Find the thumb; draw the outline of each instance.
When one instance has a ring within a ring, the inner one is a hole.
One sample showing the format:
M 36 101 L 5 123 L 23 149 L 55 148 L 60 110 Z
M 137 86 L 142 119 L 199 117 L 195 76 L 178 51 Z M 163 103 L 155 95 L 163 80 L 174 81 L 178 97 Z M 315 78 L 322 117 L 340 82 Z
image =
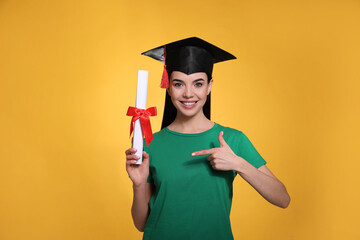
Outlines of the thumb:
M 229 147 L 225 140 L 224 140 L 223 136 L 223 132 L 222 130 L 219 134 L 218 139 L 219 139 L 220 147 Z
M 144 151 L 143 152 L 143 162 L 145 162 L 147 164 L 149 160 L 149 154 Z

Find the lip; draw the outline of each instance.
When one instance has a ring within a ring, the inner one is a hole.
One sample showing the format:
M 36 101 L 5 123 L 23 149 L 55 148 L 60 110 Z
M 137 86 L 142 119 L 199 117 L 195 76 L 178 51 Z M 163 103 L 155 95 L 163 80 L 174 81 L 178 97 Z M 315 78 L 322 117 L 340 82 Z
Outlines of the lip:
M 180 101 L 181 104 L 184 108 L 189 109 L 193 108 L 197 105 L 198 101 Z M 186 105 L 183 103 L 193 103 L 191 102 L 195 102 L 195 104 L 191 105 Z

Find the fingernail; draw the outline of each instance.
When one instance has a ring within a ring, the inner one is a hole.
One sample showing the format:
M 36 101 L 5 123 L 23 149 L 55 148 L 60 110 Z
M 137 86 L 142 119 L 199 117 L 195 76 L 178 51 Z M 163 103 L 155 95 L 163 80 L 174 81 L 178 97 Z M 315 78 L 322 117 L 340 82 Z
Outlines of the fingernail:
M 222 136 L 223 135 L 223 131 L 221 131 Z
M 193 156 L 194 156 L 197 154 L 195 153 L 190 154 Z

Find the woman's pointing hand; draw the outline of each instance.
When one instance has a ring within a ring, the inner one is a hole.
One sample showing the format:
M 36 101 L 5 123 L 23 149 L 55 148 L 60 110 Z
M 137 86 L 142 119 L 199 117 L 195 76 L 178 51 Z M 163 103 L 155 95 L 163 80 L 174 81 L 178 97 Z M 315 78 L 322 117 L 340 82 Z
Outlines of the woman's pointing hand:
M 219 134 L 218 139 L 219 139 L 220 147 L 216 148 L 212 148 L 210 149 L 193 152 L 192 156 L 210 155 L 206 158 L 210 163 L 213 169 L 218 170 L 226 171 L 229 170 L 235 170 L 239 168 L 239 165 L 244 159 L 238 156 L 234 153 L 230 147 L 226 142 L 223 137 L 223 132 L 222 130 Z

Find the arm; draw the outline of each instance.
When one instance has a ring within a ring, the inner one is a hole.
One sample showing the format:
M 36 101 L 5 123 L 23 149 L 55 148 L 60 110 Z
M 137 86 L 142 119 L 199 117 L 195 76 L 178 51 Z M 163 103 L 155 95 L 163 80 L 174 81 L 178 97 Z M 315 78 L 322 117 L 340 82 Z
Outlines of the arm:
M 143 150 L 143 160 L 141 164 L 137 165 L 136 162 L 140 158 L 132 153 L 136 153 L 136 149 L 132 148 L 125 151 L 126 157 L 126 169 L 133 184 L 133 203 L 131 211 L 132 216 L 135 227 L 140 231 L 143 232 L 145 227 L 148 216 L 150 211 L 149 206 L 149 201 L 153 193 L 153 183 L 148 183 L 147 179 L 149 175 L 149 155 Z
M 153 184 L 151 183 L 144 183 L 140 185 L 137 185 L 133 184 L 133 203 L 131 211 L 134 224 L 139 231 L 143 232 L 145 227 L 148 216 L 150 212 L 149 206 L 149 202 L 153 192 Z
M 242 177 L 263 196 L 266 200 L 275 205 L 280 207 L 285 208 L 289 205 L 290 199 L 285 187 L 271 172 L 265 165 L 262 166 L 257 169 L 251 164 L 243 158 L 237 155 L 232 151 L 230 147 L 226 142 L 223 137 L 223 132 L 219 132 L 219 137 L 220 147 L 199 151 L 192 153 L 193 156 L 204 155 L 210 154 L 207 158 L 210 162 L 211 166 L 215 169 L 224 171 L 229 170 L 234 170 Z
M 248 162 L 240 157 L 239 156 L 238 163 L 238 167 L 234 170 L 245 180 L 260 194 L 268 201 L 273 204 L 282 208 L 287 208 L 290 202 L 290 197 L 285 187 L 271 172 L 265 164 L 257 169 Z

